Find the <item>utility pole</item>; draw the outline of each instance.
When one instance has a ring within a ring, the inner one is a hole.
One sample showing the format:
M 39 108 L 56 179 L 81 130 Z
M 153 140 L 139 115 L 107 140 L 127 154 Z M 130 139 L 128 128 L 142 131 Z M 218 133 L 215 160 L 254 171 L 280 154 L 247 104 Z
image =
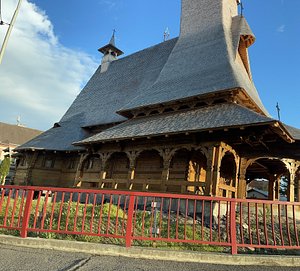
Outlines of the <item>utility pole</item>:
M 1 64 L 8 41 L 13 28 L 15 22 L 19 11 L 21 6 L 22 0 L 19 0 L 18 4 L 15 11 L 10 23 L 3 42 L 0 52 L 0 64 Z

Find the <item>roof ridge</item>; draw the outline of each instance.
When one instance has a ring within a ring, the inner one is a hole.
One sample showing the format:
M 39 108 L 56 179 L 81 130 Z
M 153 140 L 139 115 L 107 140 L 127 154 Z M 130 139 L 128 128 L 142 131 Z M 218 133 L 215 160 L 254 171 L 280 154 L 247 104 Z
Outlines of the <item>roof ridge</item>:
M 157 44 L 155 44 L 141 50 L 137 51 L 125 56 L 119 58 L 115 61 L 111 64 L 116 63 L 128 58 L 140 53 L 142 53 L 148 50 L 153 49 L 156 47 L 160 46 L 165 43 L 175 42 L 173 41 L 177 39 L 180 37 L 175 37 L 166 41 L 161 42 Z

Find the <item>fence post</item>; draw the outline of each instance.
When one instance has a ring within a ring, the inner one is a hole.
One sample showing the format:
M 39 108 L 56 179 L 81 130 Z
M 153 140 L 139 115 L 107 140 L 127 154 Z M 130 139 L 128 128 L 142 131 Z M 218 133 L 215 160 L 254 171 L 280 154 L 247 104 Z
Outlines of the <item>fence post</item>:
M 231 241 L 232 255 L 236 255 L 237 253 L 237 243 L 236 226 L 236 203 L 233 199 L 230 203 L 230 237 Z
M 22 226 L 21 225 L 20 235 L 22 238 L 26 238 L 27 236 L 27 230 L 29 222 L 30 215 L 32 202 L 33 198 L 34 192 L 33 190 L 29 190 L 27 194 L 26 200 L 25 207 L 23 215 Z
M 135 197 L 134 195 L 130 195 L 129 200 L 128 212 L 127 217 L 127 223 L 126 232 L 125 243 L 126 247 L 131 247 L 132 237 L 132 226 L 134 210 Z

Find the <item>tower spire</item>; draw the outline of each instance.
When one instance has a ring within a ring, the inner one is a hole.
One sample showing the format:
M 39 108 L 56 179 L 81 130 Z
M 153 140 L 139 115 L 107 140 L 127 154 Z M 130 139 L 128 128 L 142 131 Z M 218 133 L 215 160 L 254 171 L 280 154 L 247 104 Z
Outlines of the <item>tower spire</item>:
M 98 51 L 104 54 L 105 55 L 109 54 L 109 53 L 116 56 L 117 57 L 123 54 L 123 52 L 119 49 L 116 47 L 115 40 L 115 35 L 116 31 L 114 30 L 113 29 L 113 33 L 111 38 L 108 44 L 98 49 Z
M 115 40 L 115 30 L 113 30 L 113 33 L 111 38 L 108 44 L 98 49 L 99 52 L 103 53 L 103 56 L 101 66 L 101 72 L 103 72 L 107 71 L 109 64 L 114 61 L 117 60 L 118 56 L 122 55 L 123 53 L 121 50 L 116 47 Z
M 110 44 L 114 46 L 115 46 L 115 35 L 116 31 L 117 30 L 113 29 L 113 33 L 109 43 Z

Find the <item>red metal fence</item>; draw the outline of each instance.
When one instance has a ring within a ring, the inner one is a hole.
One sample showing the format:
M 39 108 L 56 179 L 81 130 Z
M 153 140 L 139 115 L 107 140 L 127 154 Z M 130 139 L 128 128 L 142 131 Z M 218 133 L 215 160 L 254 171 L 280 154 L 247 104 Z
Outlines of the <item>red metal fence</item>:
M 19 231 L 22 238 L 26 238 L 28 233 L 47 233 L 105 237 L 123 240 L 124 244 L 129 248 L 133 242 L 155 241 L 202 244 L 227 247 L 231 248 L 232 254 L 236 254 L 239 248 L 299 249 L 300 203 L 294 203 L 216 198 L 193 195 L 182 195 L 155 193 L 120 191 L 92 190 L 57 188 L 6 186 L 0 186 L 0 228 Z

